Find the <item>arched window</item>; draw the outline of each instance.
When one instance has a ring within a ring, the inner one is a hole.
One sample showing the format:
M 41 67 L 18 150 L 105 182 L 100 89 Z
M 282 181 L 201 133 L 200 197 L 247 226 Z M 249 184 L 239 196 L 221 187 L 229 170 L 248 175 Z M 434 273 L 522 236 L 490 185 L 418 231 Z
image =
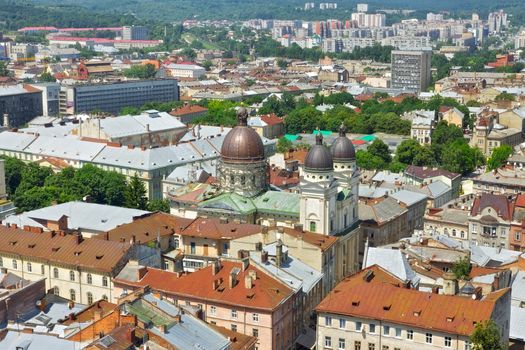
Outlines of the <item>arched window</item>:
M 105 287 L 109 286 L 108 285 L 108 281 L 107 277 L 103 277 L 102 280 L 102 285 Z
M 87 282 L 88 284 L 92 284 L 92 276 L 89 272 L 87 275 Z
M 75 301 L 76 301 L 76 291 L 74 289 L 70 289 L 70 300 Z
M 55 295 L 59 296 L 60 294 L 59 295 L 59 290 L 58 286 L 54 286 L 53 289 L 54 296 Z
M 179 240 L 180 239 L 176 238 L 174 240 L 174 248 L 177 249 L 179 248 Z
M 59 272 L 58 268 L 55 267 L 53 270 L 53 277 L 55 278 L 59 278 Z
M 452 234 L 455 238 L 456 234 L 456 229 L 453 229 L 452 232 Z
M 93 303 L 93 296 L 91 292 L 87 292 L 87 301 L 88 305 L 94 304 Z
M 75 272 L 71 270 L 69 274 L 70 276 L 70 281 L 75 281 Z

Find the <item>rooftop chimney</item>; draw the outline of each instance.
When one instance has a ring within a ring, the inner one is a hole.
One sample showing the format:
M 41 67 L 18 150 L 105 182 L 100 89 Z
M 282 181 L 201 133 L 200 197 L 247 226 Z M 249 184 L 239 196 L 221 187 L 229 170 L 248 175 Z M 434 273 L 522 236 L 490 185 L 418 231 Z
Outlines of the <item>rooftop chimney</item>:
M 277 241 L 276 248 L 276 263 L 277 267 L 281 267 L 283 257 L 282 244 L 281 240 L 280 239 Z

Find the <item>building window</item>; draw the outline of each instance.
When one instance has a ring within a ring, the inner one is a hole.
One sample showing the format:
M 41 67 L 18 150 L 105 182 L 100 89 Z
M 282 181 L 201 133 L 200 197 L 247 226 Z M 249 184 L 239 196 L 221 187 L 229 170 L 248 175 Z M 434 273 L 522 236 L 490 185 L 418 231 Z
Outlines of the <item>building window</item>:
M 28 272 L 32 272 L 32 266 L 31 262 L 27 262 L 27 270 Z
M 94 304 L 93 303 L 93 296 L 91 292 L 87 292 L 87 301 L 88 305 Z
M 195 242 L 191 242 L 190 245 L 190 254 L 196 254 L 196 246 Z
M 105 277 L 102 277 L 102 284 L 104 287 L 108 287 L 108 281 L 107 277 L 103 276 Z
M 237 319 L 237 310 L 232 309 L 231 312 L 231 318 L 233 319 Z
M 521 239 L 521 234 L 520 232 L 516 232 L 515 235 L 515 239 L 516 241 L 520 241 Z
M 369 328 L 370 333 L 375 333 L 376 326 L 375 324 L 371 324 L 370 323 Z
M 88 273 L 87 276 L 87 284 L 92 284 L 92 275 Z
M 343 350 L 347 348 L 346 347 L 345 339 L 341 338 L 339 338 L 338 344 L 338 348 L 339 350 Z
M 0 267 L 1 267 L 5 266 L 3 264 L 3 258 L 0 257 Z
M 61 295 L 59 294 L 59 290 L 58 286 L 54 286 L 53 289 L 53 294 L 57 296 Z
M 427 344 L 432 344 L 432 334 L 430 333 L 426 333 L 426 340 L 425 340 Z
M 470 341 L 466 340 L 465 343 L 464 350 L 472 350 L 472 345 Z
M 331 337 L 327 336 L 325 336 L 324 341 L 324 347 L 327 348 L 332 348 L 332 344 Z
M 445 347 L 451 347 L 451 337 L 447 336 L 444 339 L 444 343 Z
M 401 338 L 401 332 L 402 332 L 401 328 L 395 328 L 395 337 L 397 338 Z
M 44 275 L 45 273 L 45 265 L 41 265 L 41 274 Z
M 388 326 L 383 326 L 383 335 L 388 336 L 389 336 L 390 332 L 390 327 Z
M 59 272 L 58 268 L 55 267 L 53 270 L 53 277 L 58 279 L 59 277 Z
M 252 330 L 252 334 L 254 337 L 258 337 L 258 330 L 257 328 L 253 328 Z
M 361 342 L 359 341 L 355 341 L 354 344 L 354 350 L 361 350 Z
M 12 262 L 12 267 L 13 269 L 17 269 L 17 260 L 13 259 Z
M 355 325 L 355 330 L 357 331 L 361 331 L 362 327 L 362 322 L 356 322 Z
M 339 319 L 339 328 L 343 329 L 346 328 L 346 320 L 344 319 Z
M 407 339 L 409 340 L 413 340 L 413 330 L 407 330 Z
M 103 295 L 102 298 L 103 300 L 108 301 L 108 299 L 107 295 Z
M 314 221 L 310 221 L 309 228 L 310 226 L 310 231 L 312 232 L 316 232 L 316 222 Z
M 259 315 L 258 313 L 253 313 L 252 316 L 253 323 L 254 322 L 258 323 L 259 321 Z
M 210 309 L 210 313 L 211 315 L 215 315 L 216 313 L 216 308 L 215 306 L 211 306 Z
M 477 232 L 477 224 L 473 224 L 472 223 L 471 228 L 472 233 L 476 234 Z
M 70 281 L 75 281 L 75 273 L 74 271 L 70 271 L 69 276 L 70 274 Z
M 385 345 L 383 345 L 382 348 L 382 350 L 389 350 L 389 346 Z
M 76 291 L 74 289 L 70 289 L 70 300 L 75 301 L 76 301 Z
M 375 343 L 368 343 L 368 350 L 375 350 Z
M 237 325 L 235 324 L 231 324 L 231 330 L 235 332 L 237 332 Z
M 332 318 L 329 316 L 325 316 L 325 326 L 331 326 L 332 322 Z

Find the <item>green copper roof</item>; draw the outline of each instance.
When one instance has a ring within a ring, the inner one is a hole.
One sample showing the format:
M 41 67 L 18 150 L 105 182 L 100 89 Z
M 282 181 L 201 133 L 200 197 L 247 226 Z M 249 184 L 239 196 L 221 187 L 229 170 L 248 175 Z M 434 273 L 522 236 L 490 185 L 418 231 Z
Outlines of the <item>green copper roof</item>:
M 362 140 L 367 142 L 371 142 L 374 141 L 377 137 L 374 135 L 367 135 L 363 136 L 357 139 Z
M 205 201 L 199 204 L 199 208 L 212 209 L 223 210 L 228 211 L 232 211 L 244 214 L 249 214 L 255 212 L 256 208 L 253 203 L 251 199 L 239 195 L 235 193 L 223 193 L 223 194 Z
M 253 201 L 258 211 L 262 212 L 294 216 L 299 216 L 299 209 L 300 195 L 295 193 L 274 191 L 268 191 L 263 194 L 253 199 Z
M 344 188 L 342 190 L 338 192 L 337 199 L 337 201 L 342 201 L 350 197 L 351 193 L 350 189 Z

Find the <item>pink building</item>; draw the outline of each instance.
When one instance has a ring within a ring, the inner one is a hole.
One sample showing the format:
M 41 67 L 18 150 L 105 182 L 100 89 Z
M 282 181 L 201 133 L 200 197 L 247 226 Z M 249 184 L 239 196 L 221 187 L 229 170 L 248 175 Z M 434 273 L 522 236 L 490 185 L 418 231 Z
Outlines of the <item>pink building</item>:
M 249 264 L 249 260 L 245 258 L 244 262 L 224 261 L 214 264 L 190 274 L 179 274 L 157 269 L 129 265 L 113 280 L 117 293 L 126 293 L 147 286 L 167 299 L 181 306 L 192 306 L 198 309 L 202 319 L 209 323 L 258 338 L 257 348 L 261 350 L 290 349 L 298 336 L 301 323 L 299 308 L 295 307 L 300 301 L 298 295 L 284 284 L 255 266 Z

